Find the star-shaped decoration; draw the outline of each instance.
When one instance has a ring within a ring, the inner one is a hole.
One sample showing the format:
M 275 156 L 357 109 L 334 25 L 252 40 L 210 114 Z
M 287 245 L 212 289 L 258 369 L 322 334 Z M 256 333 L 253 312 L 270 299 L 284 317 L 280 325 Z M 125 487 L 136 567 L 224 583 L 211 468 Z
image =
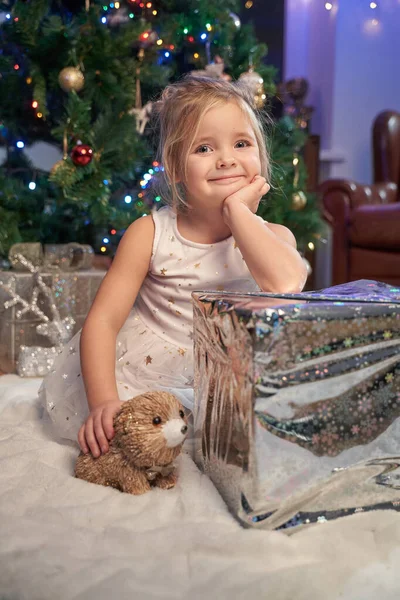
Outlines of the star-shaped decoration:
M 235 240 L 234 242 L 234 249 L 238 248 L 238 246 Z
M 164 277 L 165 275 L 165 274 L 167 271 L 168 270 L 164 268 L 162 270 L 161 268 L 161 273 Z
M 180 349 L 179 347 L 178 352 L 181 356 L 184 356 L 186 352 L 186 350 L 181 348 Z
M 169 238 L 171 242 L 174 242 L 175 240 L 175 236 L 170 236 L 170 238 Z
M 200 268 L 201 263 L 198 263 L 193 266 L 196 268 Z
M 152 357 L 148 355 L 149 356 L 146 356 L 145 360 L 145 364 L 147 365 L 152 363 Z
M 127 352 L 127 350 L 124 350 L 120 356 L 119 356 L 117 360 L 120 361 L 122 360 L 124 356 Z
M 174 304 L 175 302 L 173 298 L 171 296 L 168 300 L 168 302 Z

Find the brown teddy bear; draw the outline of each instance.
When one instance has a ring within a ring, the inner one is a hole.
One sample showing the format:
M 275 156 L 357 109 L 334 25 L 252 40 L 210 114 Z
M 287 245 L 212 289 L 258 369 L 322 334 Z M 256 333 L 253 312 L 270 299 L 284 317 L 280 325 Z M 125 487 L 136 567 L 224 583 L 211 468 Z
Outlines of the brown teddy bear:
M 92 483 L 113 487 L 125 492 L 136 495 L 146 493 L 153 485 L 166 490 L 175 486 L 177 480 L 173 460 L 179 455 L 187 433 L 187 421 L 181 404 L 175 396 L 167 392 L 153 391 L 138 396 L 123 403 L 120 410 L 114 417 L 114 437 L 110 443 L 109 451 L 97 458 L 81 452 L 76 461 L 75 472 L 76 477 Z

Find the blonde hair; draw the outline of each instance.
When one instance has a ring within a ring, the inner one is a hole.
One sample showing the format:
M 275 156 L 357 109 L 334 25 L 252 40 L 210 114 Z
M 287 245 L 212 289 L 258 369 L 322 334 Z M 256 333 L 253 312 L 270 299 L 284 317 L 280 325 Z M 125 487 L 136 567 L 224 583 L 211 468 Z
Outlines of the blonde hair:
M 202 117 L 212 108 L 225 103 L 234 102 L 243 111 L 244 115 L 248 118 L 256 138 L 260 155 L 261 173 L 269 182 L 270 176 L 270 161 L 265 139 L 265 135 L 262 120 L 255 107 L 251 94 L 245 86 L 239 82 L 230 83 L 224 80 L 216 80 L 204 77 L 188 76 L 178 82 L 167 86 L 162 93 L 161 100 L 156 104 L 159 121 L 159 142 L 157 159 L 163 166 L 164 170 L 161 177 L 159 193 L 166 203 L 181 210 L 187 207 L 185 199 L 185 178 L 188 158 L 193 142 L 197 135 Z

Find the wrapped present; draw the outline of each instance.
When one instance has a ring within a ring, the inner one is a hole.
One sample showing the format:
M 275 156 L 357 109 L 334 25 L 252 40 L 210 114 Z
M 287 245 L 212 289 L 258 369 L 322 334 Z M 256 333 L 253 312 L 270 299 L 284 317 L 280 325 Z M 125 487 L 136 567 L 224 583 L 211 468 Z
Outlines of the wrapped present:
M 52 291 L 51 295 L 40 292 L 37 279 L 37 273 L 17 271 L 0 271 L 0 371 L 7 373 L 16 372 L 20 353 L 21 374 L 35 375 L 34 365 L 37 365 L 36 375 L 45 374 L 54 358 L 54 350 L 46 351 L 46 348 L 53 348 L 58 345 L 56 337 L 60 337 L 59 342 L 63 343 L 62 332 L 60 336 L 52 316 L 52 303 L 54 302 L 60 322 L 68 331 L 69 337 L 81 328 L 100 284 L 104 276 L 104 271 L 93 269 L 84 271 L 67 272 L 56 270 L 48 272 L 40 270 L 40 278 L 44 285 Z M 20 297 L 26 306 L 21 311 L 21 302 L 15 299 Z M 34 305 L 39 309 L 33 312 L 27 308 Z
M 324 521 L 356 512 L 377 509 L 400 509 L 400 340 L 400 288 L 369 281 L 362 281 L 316 293 L 288 295 L 197 292 L 193 294 L 195 367 L 195 459 L 199 466 L 208 473 L 235 516 L 245 525 L 277 529 Z

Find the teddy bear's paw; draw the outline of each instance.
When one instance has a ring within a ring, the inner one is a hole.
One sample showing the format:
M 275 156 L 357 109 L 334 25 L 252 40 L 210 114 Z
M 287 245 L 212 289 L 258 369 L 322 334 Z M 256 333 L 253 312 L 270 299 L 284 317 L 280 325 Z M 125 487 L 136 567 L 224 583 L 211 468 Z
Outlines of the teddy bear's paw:
M 133 482 L 131 477 L 128 481 L 123 481 L 121 487 L 123 492 L 128 493 L 134 495 L 141 495 L 147 492 L 151 489 L 149 482 L 143 477 L 137 477 Z
M 156 486 L 160 488 L 161 489 L 169 489 L 173 488 L 176 484 L 178 479 L 177 475 L 174 473 L 171 474 L 165 477 L 161 477 L 157 478 L 156 482 Z

